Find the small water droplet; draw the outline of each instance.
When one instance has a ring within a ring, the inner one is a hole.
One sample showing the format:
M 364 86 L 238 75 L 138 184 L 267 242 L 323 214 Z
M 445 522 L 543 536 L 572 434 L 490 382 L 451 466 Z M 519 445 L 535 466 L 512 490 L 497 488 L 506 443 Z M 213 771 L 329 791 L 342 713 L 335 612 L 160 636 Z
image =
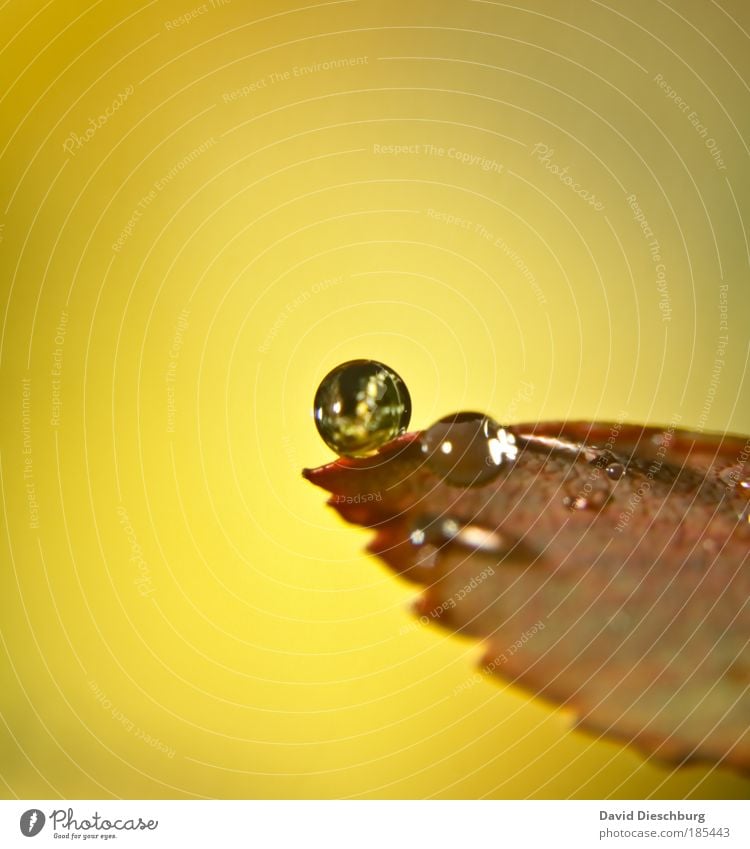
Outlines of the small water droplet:
M 608 464 L 605 469 L 605 472 L 608 477 L 613 480 L 619 480 L 625 473 L 625 466 L 621 463 L 616 461 Z
M 421 438 L 421 448 L 426 457 L 426 465 L 450 485 L 467 487 L 481 485 L 495 477 L 502 464 L 515 461 L 518 451 L 515 436 L 509 431 L 490 418 L 480 413 L 464 412 L 442 418 L 425 431 Z
M 440 545 L 453 538 L 460 531 L 460 524 L 454 518 L 437 515 L 427 515 L 419 518 L 415 521 L 409 539 L 414 546 L 430 545 Z
M 590 509 L 597 510 L 605 506 L 611 497 L 611 493 L 607 487 L 601 484 L 593 487 L 588 483 L 581 488 L 574 490 L 571 487 L 568 494 L 563 497 L 563 505 L 568 509 L 572 511 L 581 511 Z
M 448 544 L 458 544 L 473 550 L 495 552 L 500 552 L 506 549 L 508 545 L 500 532 L 476 523 L 463 524 L 454 518 L 439 516 L 425 516 L 418 519 L 414 524 L 409 539 L 414 546 L 428 548 L 433 547 L 437 549 Z
M 422 517 L 415 522 L 409 537 L 411 543 L 417 550 L 414 557 L 414 565 L 434 569 L 440 545 L 444 543 L 439 519 L 427 517 Z
M 589 503 L 588 499 L 580 495 L 574 496 L 566 495 L 563 499 L 564 506 L 570 510 L 584 510 L 589 507 Z
M 591 464 L 603 470 L 608 477 L 613 480 L 618 480 L 625 474 L 626 470 L 625 464 L 621 462 L 614 454 L 607 450 L 597 450 L 594 456 L 590 457 L 586 453 L 585 455 Z
M 360 359 L 344 363 L 335 368 L 323 379 L 315 395 L 313 413 L 317 429 L 327 445 L 340 455 L 354 457 L 367 456 L 406 430 L 411 416 L 411 400 L 405 384 L 395 371 L 377 361 Z

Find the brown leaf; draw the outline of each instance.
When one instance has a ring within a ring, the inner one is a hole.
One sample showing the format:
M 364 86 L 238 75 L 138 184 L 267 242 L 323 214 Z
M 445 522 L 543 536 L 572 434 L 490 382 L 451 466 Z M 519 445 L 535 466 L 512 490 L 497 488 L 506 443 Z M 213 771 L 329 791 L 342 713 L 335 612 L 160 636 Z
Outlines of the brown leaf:
M 750 439 L 628 425 L 556 422 L 512 427 L 520 449 L 517 458 L 482 487 L 452 487 L 426 467 L 417 432 L 394 439 L 373 458 L 345 459 L 303 473 L 307 479 L 333 493 L 329 501 L 346 520 L 375 530 L 369 549 L 402 575 L 426 587 L 417 608 L 422 617 L 486 641 L 485 670 L 571 708 L 582 727 L 628 741 L 645 753 L 677 763 L 700 758 L 750 771 L 750 462 Z

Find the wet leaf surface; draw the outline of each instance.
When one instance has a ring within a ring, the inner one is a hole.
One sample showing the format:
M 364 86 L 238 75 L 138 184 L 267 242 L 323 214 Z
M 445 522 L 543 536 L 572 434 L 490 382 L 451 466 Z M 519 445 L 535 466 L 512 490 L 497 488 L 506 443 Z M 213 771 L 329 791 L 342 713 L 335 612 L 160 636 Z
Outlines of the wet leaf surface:
M 426 620 L 475 637 L 486 644 L 484 670 L 571 709 L 580 727 L 629 742 L 645 754 L 676 763 L 698 760 L 720 762 L 750 773 L 750 441 L 744 437 L 700 434 L 630 425 L 550 422 L 512 427 L 520 451 L 513 462 L 504 464 L 491 481 L 471 488 L 450 485 L 426 467 L 418 433 L 403 435 L 367 459 L 343 459 L 303 473 L 308 480 L 332 493 L 329 502 L 347 521 L 374 530 L 369 549 L 404 577 L 425 586 L 415 612 Z

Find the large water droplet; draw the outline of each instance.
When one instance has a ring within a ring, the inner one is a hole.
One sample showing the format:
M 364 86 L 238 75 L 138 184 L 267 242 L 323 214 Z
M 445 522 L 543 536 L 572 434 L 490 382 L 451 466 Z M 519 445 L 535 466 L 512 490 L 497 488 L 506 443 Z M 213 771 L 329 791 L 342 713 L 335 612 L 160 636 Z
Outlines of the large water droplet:
M 425 431 L 421 438 L 421 448 L 426 457 L 426 465 L 450 485 L 465 487 L 481 485 L 494 478 L 502 464 L 514 461 L 518 452 L 515 437 L 512 433 L 487 416 L 474 412 L 464 412 L 442 418 Z
M 411 416 L 411 401 L 406 385 L 396 372 L 378 361 L 360 359 L 344 363 L 335 368 L 323 379 L 315 395 L 313 412 L 317 429 L 327 445 L 340 455 L 355 457 L 372 455 L 380 447 L 406 430 Z

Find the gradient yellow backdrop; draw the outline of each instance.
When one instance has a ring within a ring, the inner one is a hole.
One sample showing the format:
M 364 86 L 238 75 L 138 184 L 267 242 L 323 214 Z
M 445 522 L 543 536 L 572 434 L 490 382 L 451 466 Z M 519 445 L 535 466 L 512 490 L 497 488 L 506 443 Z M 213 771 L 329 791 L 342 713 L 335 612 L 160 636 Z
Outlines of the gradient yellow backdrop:
M 672 771 L 617 744 L 570 730 L 565 714 L 512 688 L 473 679 L 479 646 L 414 623 L 408 608 L 415 591 L 362 552 L 368 534 L 343 525 L 299 470 L 331 459 L 309 416 L 319 379 L 335 364 L 355 356 L 380 358 L 401 373 L 412 393 L 415 429 L 459 408 L 479 408 L 507 422 L 551 418 L 612 418 L 750 433 L 748 396 L 750 9 L 742 0 L 672 2 L 344 0 L 324 2 L 6 0 L 0 7 L 0 175 L 0 210 L 3 552 L 0 603 L 0 794 L 8 798 L 105 797 L 747 797 L 750 783 L 725 770 L 696 766 Z

